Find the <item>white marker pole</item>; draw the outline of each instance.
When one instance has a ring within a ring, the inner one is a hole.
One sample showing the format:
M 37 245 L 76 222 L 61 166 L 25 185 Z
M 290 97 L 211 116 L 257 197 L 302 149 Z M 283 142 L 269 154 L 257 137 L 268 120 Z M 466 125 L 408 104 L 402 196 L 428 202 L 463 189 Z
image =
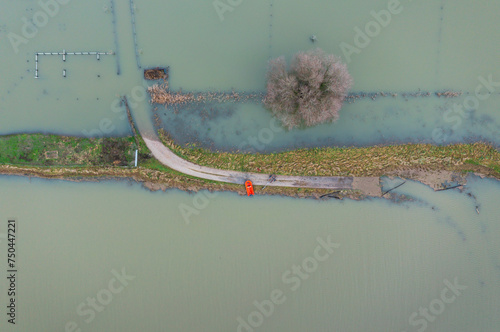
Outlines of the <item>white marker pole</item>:
M 136 150 L 135 153 L 135 167 L 137 167 L 138 161 L 138 150 Z

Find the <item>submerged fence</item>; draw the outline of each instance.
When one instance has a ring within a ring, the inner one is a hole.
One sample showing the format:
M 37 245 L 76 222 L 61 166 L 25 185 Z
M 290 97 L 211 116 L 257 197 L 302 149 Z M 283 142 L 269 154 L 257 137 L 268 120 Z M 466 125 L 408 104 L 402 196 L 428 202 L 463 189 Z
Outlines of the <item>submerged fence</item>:
M 38 69 L 39 56 L 46 55 L 57 55 L 62 56 L 63 63 L 64 61 L 65 63 L 67 55 L 95 55 L 97 60 L 100 60 L 101 55 L 114 55 L 115 53 L 111 51 L 107 52 L 92 51 L 80 52 L 67 52 L 64 50 L 61 52 L 36 52 L 35 55 L 35 78 L 39 78 L 39 67 Z M 63 69 L 63 77 L 66 77 L 66 71 L 67 70 Z

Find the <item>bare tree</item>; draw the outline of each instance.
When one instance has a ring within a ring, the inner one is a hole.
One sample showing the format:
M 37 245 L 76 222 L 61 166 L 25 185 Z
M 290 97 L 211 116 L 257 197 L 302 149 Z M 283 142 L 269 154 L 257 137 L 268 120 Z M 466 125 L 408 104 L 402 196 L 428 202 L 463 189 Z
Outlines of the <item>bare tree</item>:
M 353 82 L 346 65 L 342 63 L 340 59 L 333 55 L 326 54 L 320 49 L 298 53 L 293 57 L 289 71 L 284 56 L 269 61 L 267 92 L 264 103 L 284 125 L 289 129 L 300 126 L 311 126 L 328 121 L 336 120 L 344 99 Z

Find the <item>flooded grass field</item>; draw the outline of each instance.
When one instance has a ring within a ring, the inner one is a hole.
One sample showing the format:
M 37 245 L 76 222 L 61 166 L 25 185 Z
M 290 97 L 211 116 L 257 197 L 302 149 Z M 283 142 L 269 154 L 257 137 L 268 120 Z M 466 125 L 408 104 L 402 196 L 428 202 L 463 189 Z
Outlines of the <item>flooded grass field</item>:
M 307 3 L 263 0 L 247 1 L 222 13 L 216 9 L 212 1 L 198 0 L 189 4 L 178 1 L 159 4 L 136 0 L 132 3 L 88 1 L 84 4 L 59 5 L 59 11 L 42 27 L 25 43 L 11 43 L 13 33 L 23 38 L 23 17 L 29 18 L 43 10 L 36 2 L 11 4 L 0 15 L 0 48 L 2 75 L 12 78 L 0 83 L 1 113 L 0 133 L 35 131 L 81 135 L 97 135 L 110 119 L 113 130 L 104 134 L 122 135 L 128 132 L 127 124 L 115 106 L 117 95 L 136 95 L 136 99 L 144 99 L 139 90 L 145 84 L 140 80 L 138 67 L 170 66 L 170 87 L 175 90 L 192 91 L 264 91 L 268 58 L 284 55 L 289 58 L 297 51 L 318 47 L 343 57 L 354 79 L 353 94 L 385 92 L 398 94 L 398 98 L 365 98 L 344 106 L 339 122 L 310 130 L 300 129 L 281 133 L 266 145 L 267 150 L 291 149 L 298 146 L 387 144 L 397 142 L 434 142 L 438 144 L 470 140 L 485 140 L 498 145 L 500 114 L 498 107 L 500 73 L 494 61 L 500 53 L 500 46 L 495 41 L 499 30 L 494 15 L 500 5 L 492 0 L 485 0 L 473 5 L 466 1 L 454 2 L 444 1 L 432 3 L 401 1 L 398 7 L 389 8 L 386 1 L 362 1 L 346 2 L 315 1 Z M 270 115 L 261 105 L 234 105 L 234 112 L 222 117 L 215 115 L 211 123 L 192 122 L 191 112 L 175 114 L 171 109 L 160 112 L 164 127 L 180 142 L 207 142 L 220 149 L 232 149 L 267 126 Z M 114 51 L 116 55 L 103 57 L 99 62 L 91 57 L 69 56 L 65 63 L 60 56 L 47 56 L 40 60 L 40 79 L 34 80 L 34 54 L 39 51 L 58 52 L 63 51 Z M 456 98 L 437 98 L 435 92 L 459 91 L 463 94 Z M 404 97 L 420 91 L 430 91 L 431 97 Z M 136 117 L 149 119 L 151 112 L 137 112 Z M 212 106 L 196 107 L 195 112 L 209 112 Z M 135 40 L 131 22 L 134 13 Z M 67 69 L 67 78 L 62 77 L 62 69 Z M 308 38 L 312 35 L 317 37 L 315 44 Z

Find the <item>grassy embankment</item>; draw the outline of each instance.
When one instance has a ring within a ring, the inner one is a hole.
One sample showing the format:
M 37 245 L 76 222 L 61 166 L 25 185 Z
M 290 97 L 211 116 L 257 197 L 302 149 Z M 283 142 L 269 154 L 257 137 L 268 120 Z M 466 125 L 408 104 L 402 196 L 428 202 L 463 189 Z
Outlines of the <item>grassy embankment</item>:
M 163 142 L 178 155 L 187 160 L 200 165 L 245 172 L 257 172 L 261 173 L 312 176 L 381 176 L 394 173 L 398 171 L 411 169 L 430 170 L 446 170 L 456 172 L 477 172 L 500 179 L 500 153 L 492 146 L 484 143 L 462 144 L 457 144 L 445 146 L 436 146 L 428 144 L 411 144 L 387 146 L 377 146 L 362 148 L 324 148 L 302 149 L 279 153 L 261 154 L 251 154 L 220 152 L 213 152 L 194 146 L 182 147 L 174 143 L 164 131 L 160 131 L 160 135 Z
M 184 159 L 205 166 L 247 172 L 316 176 L 380 176 L 390 174 L 397 174 L 397 171 L 412 169 L 431 170 L 447 170 L 457 172 L 476 172 L 500 179 L 500 153 L 489 145 L 481 143 L 440 146 L 413 144 L 390 146 L 377 146 L 365 148 L 327 148 L 301 149 L 287 152 L 266 154 L 244 154 L 221 152 L 212 152 L 196 147 L 182 147 L 174 143 L 164 132 L 159 132 L 162 139 L 167 146 Z M 25 175 L 49 178 L 67 178 L 76 180 L 86 178 L 125 177 L 150 183 L 150 187 L 162 189 L 173 187 L 188 190 L 208 189 L 213 190 L 229 190 L 245 193 L 242 185 L 226 184 L 200 179 L 185 175 L 164 166 L 151 156 L 142 139 L 133 137 L 92 139 L 38 134 L 21 134 L 0 137 L 0 173 Z M 329 190 L 267 187 L 266 193 L 305 196 L 325 193 Z M 133 168 L 135 148 L 139 149 L 139 168 Z
M 192 191 L 203 189 L 214 190 L 229 190 L 244 194 L 245 190 L 242 185 L 220 183 L 209 180 L 198 179 L 178 172 L 163 165 L 153 158 L 141 137 L 134 138 L 133 136 L 117 138 L 85 138 L 37 134 L 20 134 L 14 135 L 0 136 L 0 174 L 22 175 L 56 179 L 68 179 L 77 181 L 110 178 L 131 178 L 137 181 L 146 183 L 149 188 L 158 189 L 176 188 Z M 321 194 L 324 190 L 315 191 L 310 189 L 304 190 L 292 188 L 269 188 L 265 191 L 271 194 L 281 194 L 294 195 L 298 193 L 305 196 L 315 193 Z M 139 149 L 139 167 L 133 167 L 136 149 Z
M 135 150 L 139 149 L 139 163 L 142 169 L 149 169 L 177 175 L 181 174 L 164 166 L 151 156 L 148 148 L 140 137 L 136 140 L 133 136 L 112 138 L 87 138 L 37 134 L 20 134 L 14 135 L 0 136 L 0 165 L 4 167 L 9 166 L 16 167 L 60 170 L 65 169 L 74 169 L 75 176 L 84 175 L 84 170 L 113 169 L 120 170 L 137 170 L 133 167 L 135 156 Z

